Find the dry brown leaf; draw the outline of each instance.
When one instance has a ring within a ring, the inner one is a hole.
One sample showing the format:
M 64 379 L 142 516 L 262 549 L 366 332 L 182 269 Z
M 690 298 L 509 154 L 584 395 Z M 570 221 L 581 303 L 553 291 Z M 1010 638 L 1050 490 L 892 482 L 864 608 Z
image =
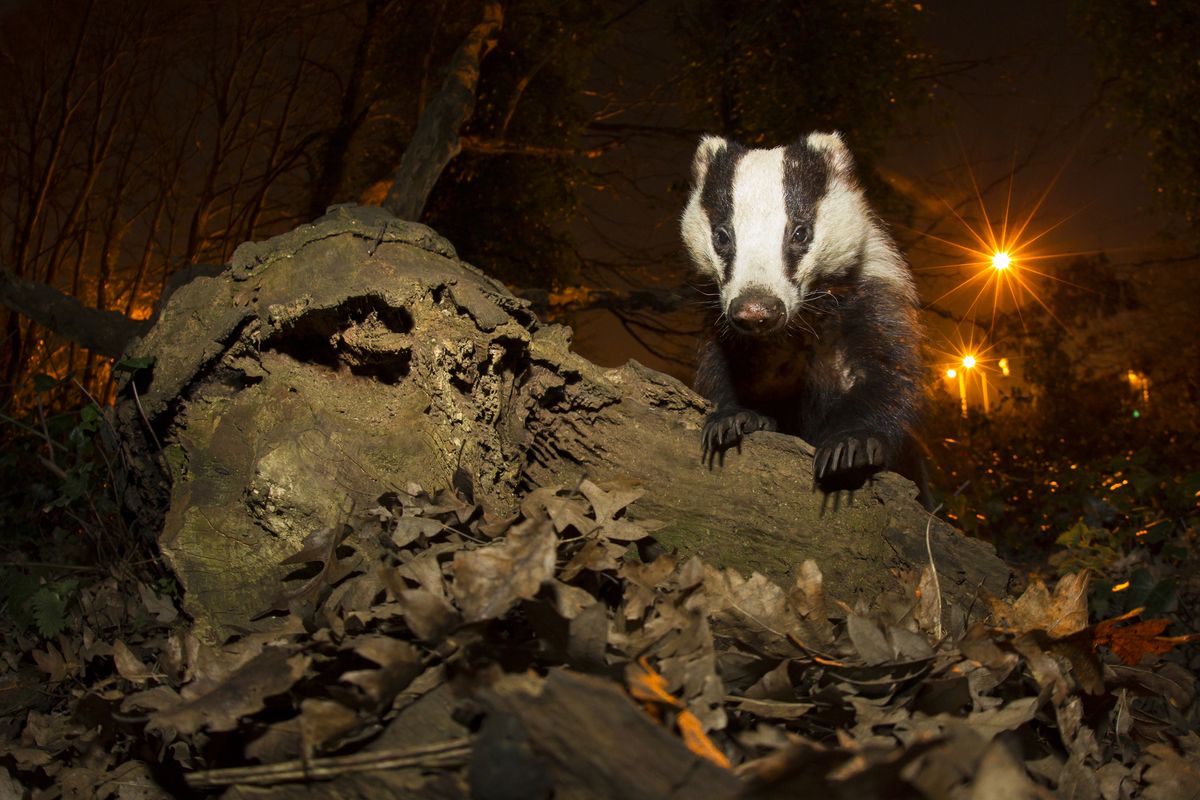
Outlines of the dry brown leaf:
M 32 656 L 39 670 L 47 673 L 49 683 L 57 683 L 78 671 L 79 665 L 69 663 L 53 642 L 47 642 L 44 650 L 32 650 Z
M 797 572 L 794 584 L 788 598 L 793 609 L 804 620 L 809 640 L 804 642 L 807 646 L 820 650 L 830 649 L 834 641 L 834 628 L 829 619 L 829 614 L 823 587 L 823 576 L 816 562 L 809 558 L 801 564 Z
M 1169 620 L 1163 619 L 1147 620 L 1118 628 L 1118 623 L 1138 615 L 1143 610 L 1139 608 L 1117 618 L 1100 622 L 1095 627 L 1092 635 L 1093 647 L 1107 646 L 1127 666 L 1137 666 L 1146 655 L 1160 655 L 1168 652 L 1178 645 L 1200 638 L 1196 635 L 1166 636 L 1159 635 L 1169 626 Z
M 351 650 L 379 665 L 380 669 L 370 669 L 350 671 L 342 674 L 341 681 L 360 687 L 379 708 L 389 706 L 400 691 L 405 689 L 423 669 L 421 652 L 410 643 L 384 635 L 369 635 L 358 637 L 352 641 Z
M 1064 576 L 1058 582 L 1052 595 L 1041 580 L 1034 581 L 1014 604 L 991 598 L 991 607 L 998 624 L 1018 632 L 1041 630 L 1053 637 L 1061 638 L 1085 629 L 1088 625 L 1087 592 L 1090 576 L 1086 569 L 1078 573 Z
M 595 519 L 602 524 L 612 521 L 633 502 L 645 494 L 644 490 L 636 481 L 619 479 L 605 482 L 602 487 L 585 478 L 580 484 L 580 490 L 591 504 Z
M 1182 753 L 1167 744 L 1157 743 L 1147 746 L 1142 760 L 1149 765 L 1142 775 L 1142 780 L 1145 786 L 1140 796 L 1149 800 L 1194 800 L 1200 790 L 1200 739 L 1195 732 L 1190 732 L 1180 743 L 1188 752 Z
M 1023 764 L 1012 752 L 1006 744 L 1000 741 L 993 741 L 988 747 L 979 763 L 975 777 L 972 782 L 968 796 L 970 800 L 1032 800 L 1036 798 L 1044 798 L 1050 800 L 1054 795 L 1038 786 L 1031 780 L 1026 772 Z
M 139 583 L 137 589 L 143 604 L 156 620 L 163 623 L 172 623 L 178 616 L 178 612 L 172 600 L 167 596 L 158 594 L 143 583 Z
M 357 727 L 360 722 L 358 714 L 354 711 L 335 701 L 319 698 L 307 698 L 300 703 L 299 727 L 304 752 L 309 755 L 320 751 L 332 742 Z
M 555 487 L 541 487 L 528 494 L 522 501 L 520 506 L 522 515 L 527 521 L 549 517 L 556 532 L 561 534 L 569 528 L 573 528 L 580 534 L 585 535 L 590 533 L 598 527 L 597 521 L 587 517 L 585 503 L 577 497 L 559 497 L 559 489 Z
M 441 532 L 446 526 L 441 521 L 422 516 L 404 516 L 395 518 L 390 522 L 389 539 L 391 544 L 398 549 L 404 548 L 422 536 L 429 538 Z
M 557 539 L 550 525 L 544 520 L 530 520 L 510 530 L 503 543 L 495 543 L 476 550 L 456 553 L 454 557 L 452 595 L 468 623 L 501 617 L 521 599 L 530 599 L 537 594 L 542 584 L 553 578 Z
M 801 653 L 789 639 L 789 635 L 802 641 L 805 634 L 799 624 L 799 618 L 789 605 L 784 591 L 769 579 L 755 571 L 749 578 L 743 578 L 733 569 L 717 570 L 706 566 L 704 586 L 714 632 L 734 639 L 761 653 L 779 657 L 791 657 Z
M 424 589 L 403 590 L 397 599 L 403 610 L 403 616 L 410 629 L 420 640 L 430 642 L 439 640 L 462 620 L 457 612 L 444 598 Z
M 113 657 L 116 668 L 121 677 L 139 686 L 154 676 L 154 672 L 150 669 L 120 640 L 114 640 L 113 645 Z
M 559 577 L 564 581 L 571 581 L 584 570 L 599 572 L 618 569 L 621 563 L 619 559 L 625 548 L 601 538 L 588 538 L 559 573 Z
M 657 719 L 656 706 L 664 706 L 676 712 L 675 723 L 688 749 L 697 755 L 726 769 L 731 767 L 727 757 L 713 743 L 705 732 L 700 720 L 667 690 L 666 679 L 652 668 L 644 657 L 626 671 L 629 694 L 646 706 L 648 712 Z
M 739 699 L 736 703 L 735 708 L 740 711 L 752 714 L 763 719 L 771 719 L 788 721 L 797 719 L 807 714 L 817 706 L 811 703 L 782 701 L 778 700 L 757 699 L 746 697 Z
M 191 734 L 203 728 L 216 732 L 234 730 L 238 725 L 241 718 L 255 713 L 263 708 L 265 698 L 287 692 L 305 672 L 311 660 L 310 656 L 299 654 L 293 655 L 286 649 L 269 647 L 240 667 L 221 682 L 178 706 L 151 715 L 147 725 L 147 729 L 164 732 L 169 740 L 175 734 Z
M 581 612 L 597 603 L 597 599 L 589 592 L 578 587 L 567 584 L 560 580 L 553 580 L 553 586 L 555 602 L 555 611 L 565 619 L 574 620 Z
M 890 662 L 893 658 L 893 650 L 878 623 L 871 619 L 853 613 L 847 615 L 847 632 L 851 641 L 863 662 L 868 665 L 878 665 Z

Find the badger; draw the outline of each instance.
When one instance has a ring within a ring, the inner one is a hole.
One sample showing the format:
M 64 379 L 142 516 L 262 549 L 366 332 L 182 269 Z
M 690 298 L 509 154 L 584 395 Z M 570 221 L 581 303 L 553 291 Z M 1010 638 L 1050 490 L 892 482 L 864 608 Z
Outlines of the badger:
M 703 136 L 694 156 L 691 195 L 681 220 L 683 242 L 698 273 L 715 285 L 712 329 L 699 354 L 695 388 L 716 406 L 704 421 L 701 454 L 708 464 L 751 432 L 765 430 L 797 435 L 814 445 L 813 482 L 826 491 L 859 488 L 876 470 L 897 469 L 923 485 L 923 469 L 912 442 L 922 394 L 920 346 L 923 335 L 917 318 L 917 295 L 910 270 L 886 230 L 873 213 L 856 178 L 852 156 L 838 133 L 812 133 L 787 146 L 755 150 L 717 136 Z

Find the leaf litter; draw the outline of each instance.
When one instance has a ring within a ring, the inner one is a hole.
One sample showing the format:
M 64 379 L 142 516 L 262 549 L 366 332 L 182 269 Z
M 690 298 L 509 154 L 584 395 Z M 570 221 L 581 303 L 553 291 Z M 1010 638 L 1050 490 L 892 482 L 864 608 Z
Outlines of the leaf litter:
M 642 492 L 630 482 L 584 482 L 574 489 L 537 488 L 513 518 L 494 518 L 459 490 L 393 492 L 344 524 L 314 532 L 284 564 L 309 566 L 290 575 L 260 619 L 267 629 L 216 643 L 199 640 L 166 597 L 143 585 L 123 587 L 114 578 L 87 590 L 70 625 L 53 639 L 6 643 L 0 673 L 4 736 L 0 740 L 0 797 L 98 798 L 355 796 L 389 792 L 410 797 L 771 798 L 823 793 L 833 797 L 987 798 L 991 797 L 1194 798 L 1200 782 L 1195 680 L 1183 658 L 1192 636 L 1167 634 L 1167 620 L 1142 620 L 1138 611 L 1089 625 L 1086 572 L 1063 577 L 1052 590 L 1036 580 L 1014 601 L 992 598 L 987 620 L 947 624 L 930 600 L 931 574 L 910 575 L 910 591 L 853 608 L 827 600 L 817 564 L 798 564 L 792 587 L 665 553 L 646 564 L 637 553 L 659 525 L 627 514 Z

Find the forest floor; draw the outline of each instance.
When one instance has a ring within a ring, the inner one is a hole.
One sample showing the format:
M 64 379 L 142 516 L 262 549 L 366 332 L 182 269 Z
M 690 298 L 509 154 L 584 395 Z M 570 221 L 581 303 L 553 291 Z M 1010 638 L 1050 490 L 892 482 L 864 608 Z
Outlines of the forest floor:
M 73 798 L 368 796 L 515 798 L 794 797 L 797 790 L 828 797 L 1012 797 L 1195 798 L 1200 779 L 1195 637 L 1170 629 L 1170 617 L 1146 618 L 1136 609 L 1106 620 L 1088 619 L 1089 572 L 1066 574 L 1051 588 L 1034 579 L 1015 600 L 981 596 L 964 614 L 943 613 L 935 568 L 903 578 L 908 591 L 853 608 L 826 598 L 818 565 L 806 562 L 792 587 L 666 554 L 642 560 L 654 524 L 630 522 L 623 513 L 642 493 L 626 483 L 599 486 L 586 482 L 576 488 L 535 490 L 512 519 L 494 519 L 472 500 L 469 487 L 430 493 L 417 486 L 379 498 L 379 506 L 314 535 L 286 562 L 296 567 L 255 631 L 213 643 L 179 613 L 171 579 L 147 565 L 8 586 L 0 676 L 0 797 Z

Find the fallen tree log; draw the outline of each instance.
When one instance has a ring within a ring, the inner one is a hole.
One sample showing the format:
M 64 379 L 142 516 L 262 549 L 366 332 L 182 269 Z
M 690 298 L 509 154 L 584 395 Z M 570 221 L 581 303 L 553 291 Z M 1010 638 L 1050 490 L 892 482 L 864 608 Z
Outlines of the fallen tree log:
M 569 328 L 539 323 L 524 301 L 458 258 L 450 244 L 423 226 L 400 221 L 377 209 L 341 207 L 310 225 L 262 243 L 243 244 L 223 274 L 198 277 L 171 295 L 154 326 L 126 355 L 154 363 L 131 376 L 118 409 L 119 425 L 130 448 L 145 456 L 127 499 L 148 526 L 161 524 L 160 547 L 184 586 L 187 611 L 213 633 L 252 628 L 255 615 L 269 607 L 288 568 L 279 563 L 299 549 L 306 536 L 373 506 L 380 495 L 418 483 L 430 490 L 450 485 L 456 474 L 469 476 L 476 497 L 494 515 L 511 514 L 531 488 L 619 478 L 639 482 L 646 492 L 630 513 L 662 521 L 659 542 L 717 565 L 761 572 L 788 586 L 805 558 L 818 561 L 832 596 L 850 602 L 897 589 L 899 574 L 922 568 L 931 550 L 948 608 L 966 610 L 982 592 L 1004 593 L 1009 571 L 986 544 L 965 537 L 918 506 L 910 482 L 887 473 L 835 508 L 811 488 L 811 447 L 796 438 L 760 432 L 711 470 L 699 462 L 699 430 L 707 404 L 680 382 L 631 361 L 621 368 L 605 369 L 571 352 Z

